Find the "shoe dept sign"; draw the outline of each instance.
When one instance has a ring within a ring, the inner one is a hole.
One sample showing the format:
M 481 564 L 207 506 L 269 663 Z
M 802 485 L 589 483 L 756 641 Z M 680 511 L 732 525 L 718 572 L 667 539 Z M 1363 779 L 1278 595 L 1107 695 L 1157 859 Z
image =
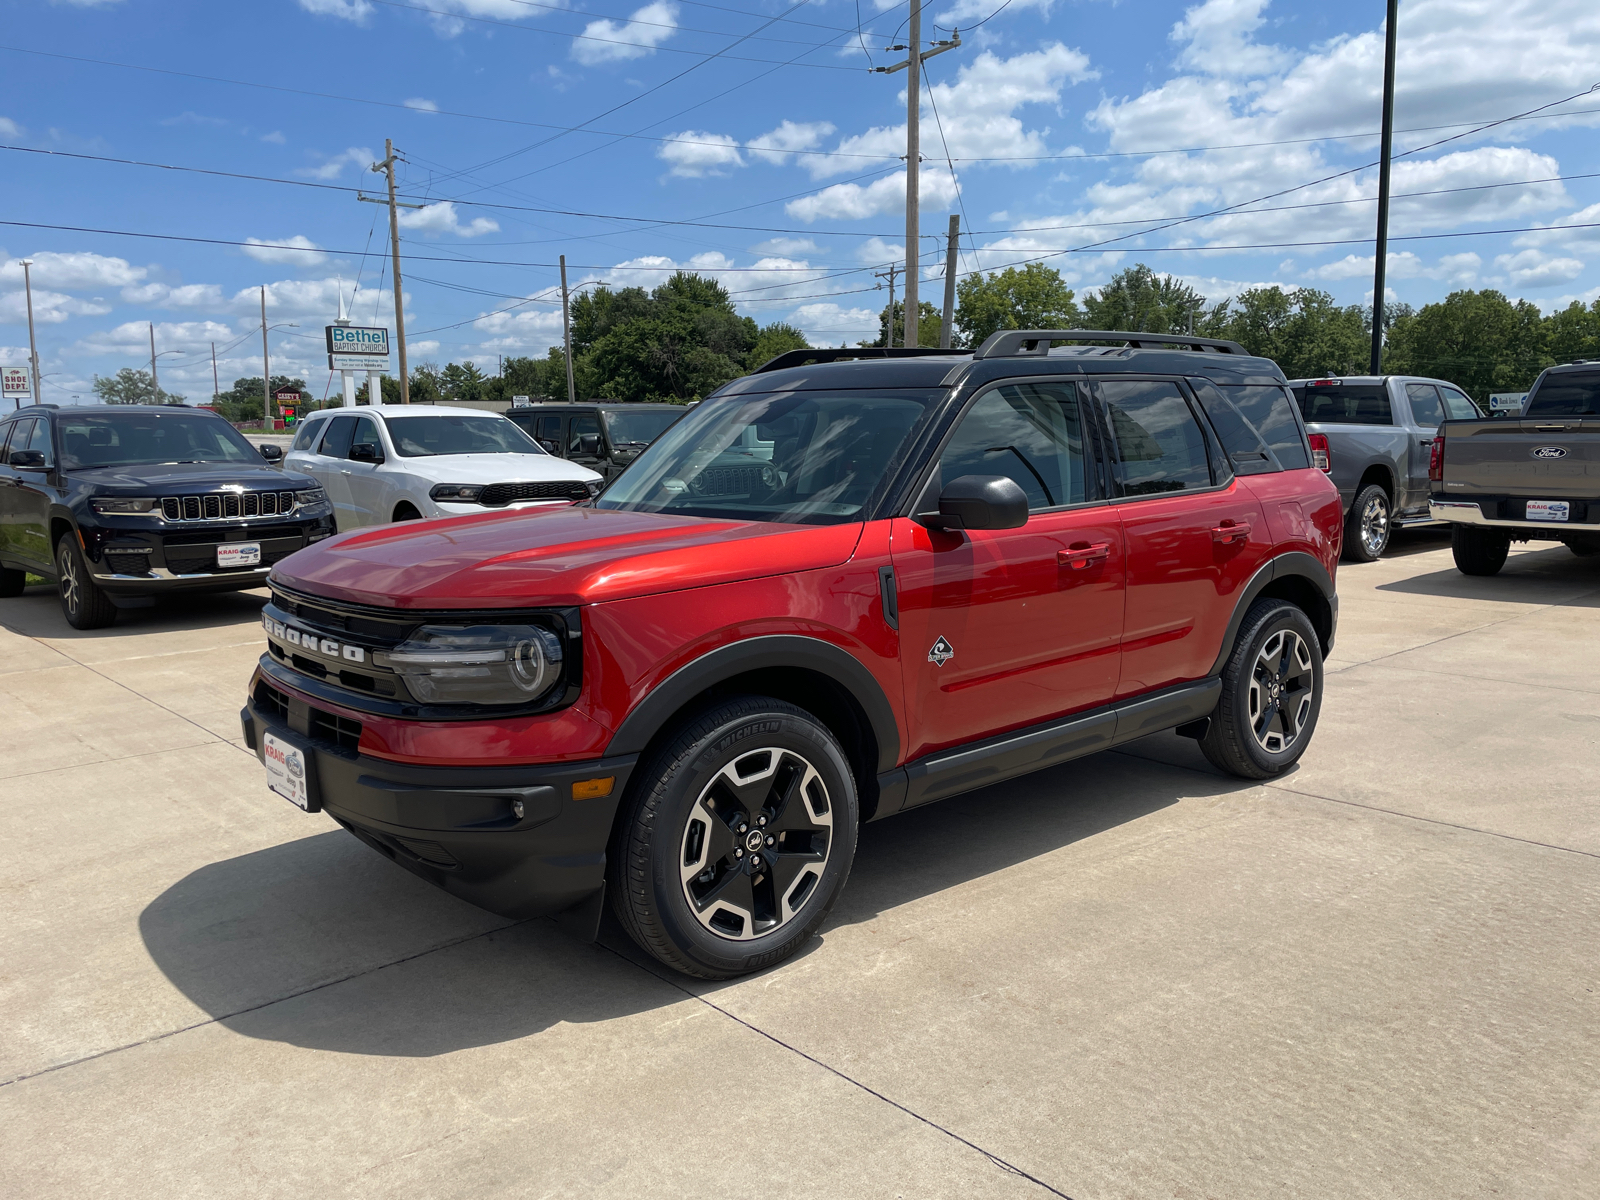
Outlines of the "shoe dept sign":
M 330 325 L 325 328 L 330 370 L 383 370 L 390 354 L 388 329 L 379 327 L 359 327 L 351 325 Z

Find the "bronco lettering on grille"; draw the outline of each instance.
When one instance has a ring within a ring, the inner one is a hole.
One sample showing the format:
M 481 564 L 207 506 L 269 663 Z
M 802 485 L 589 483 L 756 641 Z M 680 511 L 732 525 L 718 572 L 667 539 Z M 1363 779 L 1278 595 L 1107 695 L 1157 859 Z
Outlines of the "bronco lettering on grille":
M 281 641 L 331 658 L 360 663 L 365 661 L 365 650 L 361 647 L 347 644 L 281 623 L 263 613 L 263 625 L 269 635 Z

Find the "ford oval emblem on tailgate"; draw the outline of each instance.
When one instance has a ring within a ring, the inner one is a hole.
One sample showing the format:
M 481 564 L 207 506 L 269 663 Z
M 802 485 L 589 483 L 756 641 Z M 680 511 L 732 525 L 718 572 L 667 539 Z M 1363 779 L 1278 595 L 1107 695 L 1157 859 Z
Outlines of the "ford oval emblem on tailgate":
M 1566 456 L 1567 452 L 1566 448 L 1555 446 L 1543 446 L 1532 449 L 1531 454 L 1534 458 L 1545 459 L 1558 459 Z

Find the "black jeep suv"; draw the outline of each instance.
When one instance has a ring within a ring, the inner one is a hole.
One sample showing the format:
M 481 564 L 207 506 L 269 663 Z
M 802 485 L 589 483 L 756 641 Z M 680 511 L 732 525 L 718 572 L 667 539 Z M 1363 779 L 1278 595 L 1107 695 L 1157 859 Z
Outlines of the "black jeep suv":
M 283 456 L 276 445 L 257 450 L 220 416 L 184 406 L 36 406 L 19 410 L 0 421 L 0 597 L 21 595 L 27 571 L 58 580 L 65 618 L 79 630 L 111 625 L 119 608 L 148 606 L 156 596 L 177 590 L 225 591 L 260 586 L 274 562 L 334 532 L 331 505 L 316 481 L 269 466 Z

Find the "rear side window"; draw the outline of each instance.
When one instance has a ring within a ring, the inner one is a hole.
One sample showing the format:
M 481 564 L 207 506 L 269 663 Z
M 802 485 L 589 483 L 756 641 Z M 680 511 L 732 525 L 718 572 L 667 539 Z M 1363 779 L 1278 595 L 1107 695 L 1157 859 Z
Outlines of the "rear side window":
M 1291 396 L 1285 388 L 1277 386 L 1220 384 L 1223 392 L 1271 449 L 1284 469 L 1310 468 L 1310 461 L 1304 438 L 1291 406 Z
M 1292 389 L 1306 423 L 1391 425 L 1393 421 L 1388 393 L 1383 385 L 1348 385 L 1337 382 L 1327 383 L 1315 382 Z
M 1162 381 L 1129 381 L 1102 381 L 1100 389 L 1106 405 L 1116 449 L 1116 468 L 1124 496 L 1152 495 L 1211 487 L 1212 481 L 1204 437 L 1195 416 L 1174 383 Z
M 554 453 L 559 453 L 562 439 L 561 429 L 562 417 L 558 414 L 546 414 L 538 417 L 534 437 Z
M 367 444 L 377 448 L 381 454 L 383 446 L 374 418 L 363 416 L 358 419 L 350 441 L 350 445 L 361 444 Z M 345 452 L 348 456 L 348 446 Z
M 1537 385 L 1525 408 L 1523 416 L 1600 416 L 1600 371 L 1586 372 L 1544 376 Z
M 1436 388 L 1432 384 L 1409 383 L 1405 386 L 1415 425 L 1426 427 L 1437 427 L 1444 419 L 1444 413 Z
M 356 418 L 352 416 L 338 416 L 331 418 L 329 430 L 320 448 L 320 453 L 327 456 L 344 459 L 351 444 L 352 436 L 356 423 Z
M 1030 512 L 1084 502 L 1089 494 L 1078 387 L 1073 382 L 1006 384 L 978 398 L 964 416 L 939 460 L 942 484 L 965 475 L 1001 475 L 1013 479 L 1027 495 Z
M 290 449 L 308 451 L 326 427 L 327 419 L 315 421 L 309 421 L 303 424 L 297 434 Z

